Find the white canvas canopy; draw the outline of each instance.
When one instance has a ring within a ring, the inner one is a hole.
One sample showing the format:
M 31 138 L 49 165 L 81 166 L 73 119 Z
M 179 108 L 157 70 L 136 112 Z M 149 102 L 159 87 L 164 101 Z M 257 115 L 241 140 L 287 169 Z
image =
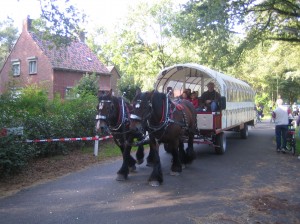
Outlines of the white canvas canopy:
M 172 88 L 175 96 L 179 96 L 185 89 L 191 89 L 191 91 L 196 91 L 199 95 L 206 90 L 206 85 L 210 82 L 214 82 L 216 90 L 223 96 L 230 97 L 232 91 L 243 92 L 248 96 L 250 95 L 254 96 L 254 92 L 248 84 L 242 81 L 230 76 L 213 70 L 206 67 L 202 65 L 191 63 L 185 64 L 177 64 L 173 66 L 165 68 L 161 71 L 157 77 L 157 80 L 153 87 L 160 92 L 166 92 L 168 87 Z

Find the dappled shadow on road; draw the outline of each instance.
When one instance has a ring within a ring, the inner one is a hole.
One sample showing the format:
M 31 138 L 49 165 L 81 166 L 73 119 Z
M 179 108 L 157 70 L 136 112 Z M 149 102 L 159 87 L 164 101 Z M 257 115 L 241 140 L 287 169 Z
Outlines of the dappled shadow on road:
M 197 158 L 192 164 L 187 166 L 179 177 L 170 176 L 171 156 L 161 148 L 160 152 L 164 177 L 164 182 L 162 186 L 155 188 L 148 185 L 147 181 L 152 169 L 144 164 L 138 166 L 137 173 L 130 174 L 129 179 L 123 183 L 115 181 L 116 173 L 121 164 L 121 160 L 95 166 L 83 171 L 72 174 L 58 180 L 29 189 L 11 197 L 0 200 L 0 215 L 3 223 L 19 223 L 21 216 L 23 223 L 127 223 L 133 224 L 138 223 L 148 224 L 159 223 L 169 224 L 180 223 L 209 224 L 258 223 L 262 224 L 273 223 L 300 223 L 300 191 L 299 161 L 290 155 L 278 154 L 274 151 L 274 143 L 272 142 L 274 130 L 262 123 L 260 128 L 250 129 L 249 138 L 245 140 L 229 136 L 227 144 L 228 150 L 224 155 L 216 155 L 212 147 L 205 145 L 196 146 Z

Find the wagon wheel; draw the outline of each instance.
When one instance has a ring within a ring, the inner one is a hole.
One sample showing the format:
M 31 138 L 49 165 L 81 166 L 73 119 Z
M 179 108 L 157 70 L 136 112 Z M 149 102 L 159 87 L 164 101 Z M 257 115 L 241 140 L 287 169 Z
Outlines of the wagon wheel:
M 226 137 L 224 133 L 225 132 L 221 132 L 221 133 L 216 135 L 215 146 L 216 144 L 215 148 L 215 152 L 218 154 L 224 154 L 226 150 L 227 143 L 226 142 Z
M 240 130 L 240 137 L 243 139 L 247 139 L 249 134 L 248 129 L 248 125 L 246 124 L 244 124 L 244 128 Z

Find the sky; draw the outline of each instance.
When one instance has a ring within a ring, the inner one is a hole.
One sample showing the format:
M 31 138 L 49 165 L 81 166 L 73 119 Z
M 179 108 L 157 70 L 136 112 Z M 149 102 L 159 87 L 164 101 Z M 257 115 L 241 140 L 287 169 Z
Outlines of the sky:
M 149 0 L 70 0 L 70 2 L 76 6 L 79 10 L 84 10 L 85 14 L 88 15 L 91 27 L 95 27 L 96 25 L 103 26 L 108 28 L 111 24 L 115 24 L 120 18 L 126 16 L 128 13 L 128 9 L 130 6 L 133 7 L 140 2 L 149 2 Z M 12 18 L 15 22 L 15 26 L 21 31 L 22 24 L 24 19 L 29 15 L 32 19 L 38 18 L 40 14 L 40 9 L 39 0 L 0 0 L 0 21 L 3 21 L 8 16 Z M 173 0 L 175 3 L 182 4 L 187 2 L 187 0 Z

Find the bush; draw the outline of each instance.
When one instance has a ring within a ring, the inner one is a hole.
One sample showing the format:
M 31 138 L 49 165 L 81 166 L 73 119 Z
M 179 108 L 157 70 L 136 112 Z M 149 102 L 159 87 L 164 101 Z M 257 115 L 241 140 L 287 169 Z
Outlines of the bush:
M 54 142 L 32 143 L 17 142 L 27 139 L 46 139 L 55 138 L 78 137 L 86 137 L 95 135 L 95 121 L 97 100 L 97 96 L 88 95 L 73 100 L 65 101 L 58 98 L 51 101 L 48 100 L 44 92 L 35 87 L 30 87 L 29 89 L 25 89 L 19 97 L 15 98 L 8 94 L 0 96 L 0 108 L 1 112 L 0 117 L 0 130 L 3 128 L 20 127 L 24 127 L 24 135 L 17 141 L 16 136 L 10 136 L 0 137 L 0 172 L 6 174 L 14 172 L 18 170 L 22 167 L 27 164 L 28 160 L 37 156 L 47 156 L 68 153 L 69 150 L 91 144 L 91 142 L 85 142 L 81 141 L 73 142 Z
M 11 135 L 7 136 L 4 136 L 0 137 L 0 176 L 7 176 L 13 173 L 20 171 L 23 167 L 27 165 L 29 159 L 33 158 L 35 156 L 35 152 L 34 148 L 30 145 L 23 142 L 24 139 Z
M 297 127 L 296 130 L 296 155 L 300 155 L 300 127 Z

